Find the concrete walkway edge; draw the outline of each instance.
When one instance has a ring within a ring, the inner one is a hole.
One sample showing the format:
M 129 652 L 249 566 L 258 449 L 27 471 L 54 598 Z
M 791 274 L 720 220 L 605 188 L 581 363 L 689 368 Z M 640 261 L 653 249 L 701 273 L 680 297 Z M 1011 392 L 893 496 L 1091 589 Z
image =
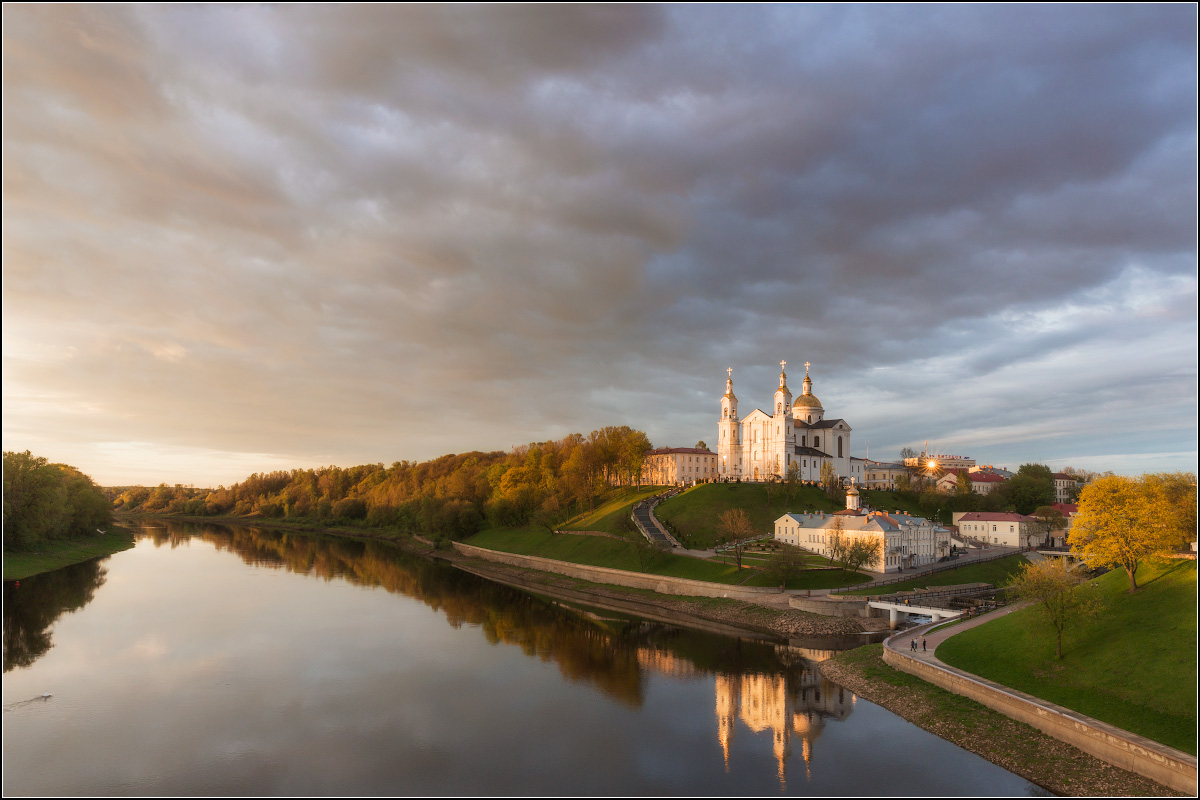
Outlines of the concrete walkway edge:
M 953 693 L 967 697 L 1011 718 L 1028 724 L 1049 735 L 1117 767 L 1139 774 L 1175 790 L 1197 795 L 1197 758 L 1191 755 L 1065 708 L 945 664 L 935 657 L 937 645 L 951 636 L 1011 612 L 1025 604 L 1019 604 L 954 626 L 948 630 L 925 636 L 928 630 L 944 623 L 932 623 L 898 632 L 884 642 L 884 661 L 895 668 L 913 675 Z M 910 642 L 917 638 L 917 652 L 912 652 Z M 921 650 L 923 638 L 932 649 Z

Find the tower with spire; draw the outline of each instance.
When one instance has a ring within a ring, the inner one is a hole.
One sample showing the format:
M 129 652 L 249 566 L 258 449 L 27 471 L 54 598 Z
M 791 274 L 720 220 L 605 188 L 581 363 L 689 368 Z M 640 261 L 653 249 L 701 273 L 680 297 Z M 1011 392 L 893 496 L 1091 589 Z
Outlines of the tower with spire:
M 718 434 L 718 474 L 736 477 L 740 475 L 740 429 L 738 415 L 737 399 L 733 391 L 732 376 L 732 366 L 727 371 L 726 391 L 721 400 L 721 415 Z

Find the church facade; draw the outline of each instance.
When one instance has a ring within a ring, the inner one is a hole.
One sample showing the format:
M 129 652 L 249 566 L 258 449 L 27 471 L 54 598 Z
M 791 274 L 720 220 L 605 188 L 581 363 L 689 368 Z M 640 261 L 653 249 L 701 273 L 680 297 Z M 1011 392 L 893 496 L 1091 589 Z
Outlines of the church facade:
M 722 398 L 718 431 L 717 460 L 718 478 L 727 480 L 766 481 L 773 475 L 783 479 L 794 463 L 800 480 L 820 482 L 822 466 L 828 462 L 839 477 L 861 481 L 864 461 L 850 457 L 851 427 L 842 418 L 826 418 L 822 404 L 813 393 L 808 362 L 801 394 L 794 399 L 787 385 L 786 361 L 780 361 L 779 385 L 774 394 L 770 413 L 756 408 L 744 417 L 739 417 L 738 401 L 733 391 L 732 368 L 728 370 L 726 392 Z

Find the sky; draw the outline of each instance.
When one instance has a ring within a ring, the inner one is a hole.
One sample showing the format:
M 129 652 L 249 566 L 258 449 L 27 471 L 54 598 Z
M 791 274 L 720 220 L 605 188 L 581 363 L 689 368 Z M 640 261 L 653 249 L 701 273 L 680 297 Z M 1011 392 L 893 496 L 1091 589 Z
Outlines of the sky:
M 86 7 L 3 5 L 3 447 L 74 465 L 103 485 L 231 484 L 257 471 L 426 459 L 470 450 L 500 450 L 617 424 L 645 430 L 656 447 L 713 443 L 729 366 L 742 413 L 770 406 L 782 359 L 797 393 L 806 361 L 826 414 L 853 427 L 851 455 L 891 461 L 905 445 L 1015 468 L 1026 461 L 1124 473 L 1197 469 L 1197 11 L 1193 5 L 813 6 L 110 5 Z

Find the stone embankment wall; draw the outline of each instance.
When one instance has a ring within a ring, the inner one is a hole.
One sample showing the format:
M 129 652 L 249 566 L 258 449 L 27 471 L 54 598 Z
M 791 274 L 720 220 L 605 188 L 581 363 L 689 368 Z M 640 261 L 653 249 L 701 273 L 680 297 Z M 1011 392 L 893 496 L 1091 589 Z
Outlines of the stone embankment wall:
M 687 596 L 719 597 L 748 600 L 756 599 L 764 595 L 779 594 L 779 588 L 733 586 L 694 580 L 646 574 L 559 561 L 542 557 L 508 553 L 476 547 L 459 542 L 454 542 L 455 549 L 464 555 L 519 567 L 534 569 L 594 582 L 650 590 L 663 594 Z
M 848 598 L 843 598 L 828 596 L 809 597 L 801 596 L 793 596 L 789 601 L 790 607 L 803 611 L 827 616 L 846 617 L 859 617 L 868 618 L 872 616 L 877 616 L 867 603 L 868 598 L 864 597 Z
M 1197 795 L 1197 759 L 1193 756 L 1023 693 L 947 666 L 930 664 L 884 646 L 884 661 L 894 667 L 956 694 L 963 695 L 1010 717 L 1030 725 L 1053 737 L 1070 744 L 1110 764 L 1144 776 L 1175 790 Z M 903 636 L 910 637 L 913 631 L 906 631 Z

